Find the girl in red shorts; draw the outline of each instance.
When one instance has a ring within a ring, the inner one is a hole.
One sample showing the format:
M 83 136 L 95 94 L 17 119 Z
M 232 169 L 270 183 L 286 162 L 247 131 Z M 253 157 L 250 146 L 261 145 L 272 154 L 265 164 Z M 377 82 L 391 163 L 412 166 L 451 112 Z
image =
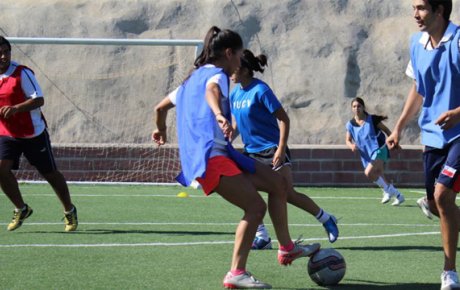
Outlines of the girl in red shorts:
M 183 185 L 187 186 L 197 179 L 206 194 L 216 192 L 228 201 L 244 211 L 244 215 L 236 229 L 231 268 L 225 277 L 223 283 L 225 288 L 271 288 L 271 286 L 256 279 L 246 270 L 247 258 L 258 226 L 265 214 L 267 206 L 257 190 L 268 192 L 268 210 L 274 226 L 280 246 L 278 253 L 279 264 L 288 265 L 297 258 L 310 256 L 320 249 L 320 244 L 304 245 L 292 242 L 288 229 L 285 182 L 282 177 L 263 165 L 236 152 L 226 140 L 232 137 L 233 129 L 230 123 L 230 107 L 228 97 L 229 77 L 240 65 L 240 58 L 242 54 L 242 40 L 238 34 L 230 30 L 222 30 L 213 26 L 206 35 L 203 51 L 194 62 L 195 69 L 182 85 L 159 103 L 155 108 L 157 129 L 152 134 L 152 138 L 159 146 L 166 142 L 166 122 L 167 111 L 175 106 L 179 149 L 182 172 L 176 179 Z

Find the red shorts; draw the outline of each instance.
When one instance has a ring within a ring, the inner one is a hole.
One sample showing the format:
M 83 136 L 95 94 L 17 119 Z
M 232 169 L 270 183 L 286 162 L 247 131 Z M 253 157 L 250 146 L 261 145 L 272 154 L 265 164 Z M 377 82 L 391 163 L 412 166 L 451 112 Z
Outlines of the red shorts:
M 234 161 L 227 157 L 223 156 L 215 156 L 208 160 L 207 166 L 204 178 L 199 178 L 195 179 L 200 183 L 205 194 L 208 195 L 212 193 L 218 185 L 220 181 L 220 176 L 234 176 L 242 173 L 238 166 L 236 165 Z

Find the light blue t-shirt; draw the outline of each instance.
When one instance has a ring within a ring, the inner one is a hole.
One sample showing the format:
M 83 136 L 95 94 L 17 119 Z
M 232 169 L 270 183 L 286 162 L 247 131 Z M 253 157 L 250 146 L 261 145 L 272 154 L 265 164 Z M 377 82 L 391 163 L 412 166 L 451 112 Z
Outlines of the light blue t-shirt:
M 411 50 L 411 62 L 417 85 L 417 91 L 423 98 L 423 104 L 419 119 L 419 124 L 422 133 L 421 140 L 423 145 L 439 148 L 443 148 L 447 144 L 460 137 L 460 124 L 455 125 L 452 129 L 442 130 L 440 126 L 434 123 L 439 117 L 443 113 L 460 106 L 460 60 L 459 45 L 460 31 L 456 25 L 450 23 L 444 34 L 443 41 L 438 47 L 431 50 L 426 49 L 426 46 L 422 40 L 424 33 L 417 33 L 412 37 Z
M 280 134 L 277 120 L 274 114 L 282 106 L 268 85 L 264 82 L 255 78 L 247 87 L 243 88 L 238 83 L 230 94 L 230 99 L 231 111 L 234 116 L 244 144 L 246 152 L 251 153 L 256 153 L 278 145 L 279 143 Z

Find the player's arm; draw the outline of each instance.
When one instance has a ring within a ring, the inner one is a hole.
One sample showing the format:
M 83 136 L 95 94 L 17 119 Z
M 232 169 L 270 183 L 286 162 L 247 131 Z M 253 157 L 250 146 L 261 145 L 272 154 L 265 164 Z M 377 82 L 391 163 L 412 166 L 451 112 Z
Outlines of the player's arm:
M 153 131 L 152 136 L 152 140 L 159 145 L 165 144 L 167 139 L 166 132 L 167 127 L 166 124 L 167 114 L 169 110 L 175 107 L 170 98 L 167 96 L 155 106 L 154 110 L 155 114 L 155 122 L 157 129 Z
M 275 153 L 273 160 L 273 165 L 275 168 L 280 166 L 285 160 L 285 155 L 290 129 L 290 121 L 289 117 L 284 109 L 285 108 L 280 107 L 279 109 L 274 112 L 274 115 L 277 119 L 279 124 L 280 134 L 279 142 L 277 151 Z
M 410 120 L 412 120 L 418 112 L 422 104 L 423 100 L 422 96 L 417 93 L 416 86 L 416 82 L 414 81 L 409 93 L 402 112 L 392 132 L 389 136 L 386 141 L 387 145 L 390 150 L 392 149 L 399 148 L 400 136 L 402 131 Z
M 17 113 L 31 111 L 40 107 L 44 105 L 44 98 L 42 97 L 35 97 L 37 98 L 29 99 L 27 100 L 19 104 L 18 104 L 11 106 L 4 106 L 0 108 L 0 117 L 7 119 Z
M 356 144 L 355 144 L 351 135 L 349 132 L 346 132 L 346 136 L 345 140 L 346 144 L 350 149 L 353 152 L 355 152 L 357 148 Z
M 44 105 L 44 100 L 42 91 L 40 86 L 37 81 L 33 72 L 28 69 L 23 69 L 21 72 L 21 87 L 23 92 L 27 98 L 24 102 L 11 106 L 4 106 L 0 108 L 0 117 L 7 119 L 17 113 L 24 112 L 28 112 L 38 108 Z
M 212 82 L 207 85 L 206 90 L 206 100 L 211 109 L 214 114 L 219 125 L 225 137 L 232 139 L 233 131 L 233 127 L 223 114 L 220 107 L 221 91 L 219 85 Z
M 440 126 L 442 130 L 447 130 L 453 127 L 459 123 L 460 121 L 460 106 L 456 108 L 448 111 L 441 114 L 437 120 L 436 119 L 435 124 Z
M 386 137 L 387 136 L 391 135 L 391 130 L 385 125 L 381 122 L 378 125 L 377 123 L 377 128 L 378 128 L 385 133 Z
M 238 137 L 239 133 L 238 126 L 235 118 L 232 114 L 232 125 L 233 129 L 232 140 L 231 140 L 232 142 Z

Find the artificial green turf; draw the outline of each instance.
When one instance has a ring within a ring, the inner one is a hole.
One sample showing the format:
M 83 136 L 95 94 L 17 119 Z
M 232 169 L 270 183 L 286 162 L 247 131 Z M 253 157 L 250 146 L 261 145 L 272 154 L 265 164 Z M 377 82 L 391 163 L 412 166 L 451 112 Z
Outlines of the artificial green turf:
M 205 198 L 199 190 L 185 189 L 191 197 L 179 198 L 175 196 L 184 188 L 159 186 L 85 185 L 70 185 L 73 199 L 78 208 L 80 223 L 77 233 L 63 233 L 62 208 L 47 184 L 20 184 L 26 201 L 34 210 L 34 214 L 15 232 L 6 232 L 6 225 L 10 220 L 13 207 L 4 195 L 0 195 L 0 289 L 220 289 L 223 277 L 230 266 L 234 230 L 242 213 L 217 195 Z M 380 204 L 381 192 L 377 189 L 298 188 L 306 193 L 325 209 L 340 218 L 339 224 L 342 238 L 332 245 L 327 242 L 324 230 L 313 217 L 294 207 L 289 206 L 289 219 L 292 238 L 301 235 L 310 242 L 320 242 L 323 247 L 334 247 L 342 253 L 347 263 L 347 274 L 337 289 L 439 289 L 443 255 L 439 234 L 429 234 L 439 231 L 438 221 L 429 221 L 417 207 L 415 201 L 421 194 L 412 190 L 402 190 L 407 200 L 400 208 Z M 276 250 L 250 252 L 248 268 L 256 277 L 273 285 L 275 289 L 326 289 L 313 284 L 306 272 L 306 259 L 294 262 L 289 268 L 277 265 Z M 271 234 L 275 234 L 268 216 L 265 221 Z M 78 245 L 72 248 L 63 245 Z M 397 235 L 387 237 L 381 235 Z

